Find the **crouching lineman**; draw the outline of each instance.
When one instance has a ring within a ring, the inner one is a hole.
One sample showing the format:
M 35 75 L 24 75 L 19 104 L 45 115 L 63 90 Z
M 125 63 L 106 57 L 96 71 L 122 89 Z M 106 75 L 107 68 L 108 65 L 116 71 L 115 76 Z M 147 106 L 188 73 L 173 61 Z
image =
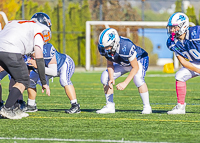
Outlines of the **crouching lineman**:
M 133 42 L 129 39 L 119 36 L 117 31 L 116 30 L 112 28 L 108 28 L 108 29 L 103 30 L 99 36 L 99 40 L 98 49 L 101 55 L 104 56 L 107 60 L 107 70 L 102 73 L 101 77 L 101 81 L 103 85 L 106 99 L 106 106 L 104 106 L 101 110 L 97 110 L 96 112 L 101 114 L 110 113 L 115 113 L 115 104 L 113 100 L 113 95 L 114 93 L 113 86 L 115 83 L 115 79 L 116 79 L 124 74 L 128 72 L 130 72 L 127 78 L 122 82 L 116 85 L 117 89 L 120 90 L 124 90 L 129 83 L 132 79 L 137 87 L 143 102 L 143 109 L 142 114 L 148 114 L 152 113 L 152 110 L 149 101 L 149 95 L 147 86 L 144 79 L 145 74 L 148 67 L 149 61 L 148 53 L 146 51 L 139 47 L 133 44 Z
M 200 44 L 199 46 L 200 40 L 200 26 L 189 27 L 189 18 L 183 13 L 178 12 L 174 14 L 169 18 L 167 27 L 169 35 L 170 35 L 167 41 L 167 46 L 171 51 L 175 52 L 176 56 L 183 67 L 175 74 L 176 84 L 177 104 L 171 111 L 166 112 L 168 113 L 166 114 L 186 114 L 185 109 L 186 105 L 185 101 L 186 93 L 186 81 L 190 79 L 200 75 Z
M 4 106 L 1 108 L 0 113 L 3 116 L 10 119 L 20 119 L 29 115 L 22 111 L 19 107 L 17 100 L 21 94 L 23 94 L 24 90 L 28 88 L 29 82 L 29 75 L 27 67 L 22 56 L 31 52 L 35 51 L 36 63 L 37 63 L 38 71 L 42 84 L 42 93 L 46 88 L 46 94 L 50 96 L 50 91 L 49 87 L 46 83 L 45 74 L 45 69 L 43 55 L 43 46 L 46 42 L 50 40 L 51 36 L 51 30 L 50 32 L 51 22 L 49 16 L 44 13 L 37 13 L 32 17 L 31 21 L 27 20 L 14 20 L 9 22 L 0 33 L 0 66 L 7 72 L 8 72 L 15 81 L 14 85 L 9 93 L 8 97 Z
M 65 112 L 70 114 L 75 113 L 81 113 L 80 106 L 77 101 L 75 89 L 70 79 L 71 79 L 75 69 L 75 65 L 73 59 L 69 56 L 68 55 L 59 53 L 53 46 L 52 44 L 48 43 L 44 45 L 43 49 L 43 53 L 45 64 L 45 71 L 47 83 L 48 86 L 49 84 L 49 79 L 53 77 L 58 76 L 60 77 L 60 83 L 62 87 L 64 87 L 66 93 L 71 103 L 71 107 L 69 110 L 65 110 Z M 40 84 L 40 81 L 38 73 L 34 71 L 31 71 L 30 74 L 30 85 L 28 89 L 28 97 L 27 108 L 24 110 L 27 112 L 35 112 L 39 109 L 37 109 L 35 101 L 36 97 L 36 85 L 37 83 Z M 34 66 L 34 68 L 37 68 L 37 64 L 36 66 L 35 60 L 32 59 L 27 62 Z

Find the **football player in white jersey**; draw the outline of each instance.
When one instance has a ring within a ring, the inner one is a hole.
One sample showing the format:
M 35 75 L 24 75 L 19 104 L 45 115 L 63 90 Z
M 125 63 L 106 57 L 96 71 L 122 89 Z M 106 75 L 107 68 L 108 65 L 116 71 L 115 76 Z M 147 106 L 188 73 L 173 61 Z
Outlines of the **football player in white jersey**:
M 111 28 L 106 28 L 108 29 L 103 30 L 99 36 L 99 40 L 98 49 L 101 55 L 105 57 L 107 60 L 107 70 L 104 71 L 101 76 L 101 81 L 103 85 L 106 99 L 106 106 L 105 106 L 100 110 L 95 111 L 100 114 L 113 113 L 115 113 L 115 104 L 113 100 L 113 95 L 114 93 L 113 86 L 115 83 L 115 79 L 116 79 L 126 73 L 129 72 L 129 74 L 125 81 L 117 84 L 116 86 L 118 90 L 124 90 L 131 80 L 133 80 L 135 84 L 138 88 L 138 90 L 143 102 L 143 109 L 142 114 L 151 114 L 152 110 L 149 101 L 149 94 L 147 86 L 144 79 L 146 71 L 148 67 L 149 61 L 148 53 L 144 50 L 141 48 L 137 46 L 129 39 L 118 35 L 118 33 L 115 29 Z
M 45 74 L 45 69 L 43 55 L 43 45 L 50 40 L 51 36 L 51 30 L 50 32 L 51 23 L 50 19 L 48 15 L 44 13 L 37 13 L 32 16 L 31 20 L 14 20 L 9 22 L 0 33 L 0 66 L 2 66 L 5 71 L 9 73 L 16 83 L 12 88 L 8 96 L 8 98 L 5 104 L 1 109 L 0 114 L 5 117 L 11 119 L 20 119 L 29 115 L 21 110 L 20 110 L 19 106 L 16 102 L 18 98 L 24 91 L 24 90 L 28 88 L 29 82 L 29 76 L 27 67 L 22 56 L 23 55 L 28 54 L 34 51 L 35 53 L 38 70 L 39 75 L 42 83 L 42 93 L 46 88 L 46 94 L 50 96 L 50 91 L 49 87 L 46 83 Z
M 168 31 L 169 37 L 167 41 L 167 46 L 171 51 L 175 52 L 176 56 L 183 67 L 175 74 L 176 84 L 177 104 L 171 111 L 166 112 L 168 113 L 166 114 L 184 114 L 186 113 L 185 109 L 186 105 L 185 101 L 186 93 L 186 81 L 190 79 L 195 77 L 200 76 L 200 26 L 197 26 L 189 27 L 189 18 L 183 13 L 179 12 L 172 15 L 171 15 L 168 21 L 167 29 Z
M 74 62 L 72 58 L 66 54 L 59 53 L 53 46 L 52 44 L 48 43 L 44 45 L 43 50 L 43 55 L 45 63 L 45 70 L 47 82 L 48 86 L 49 84 L 49 79 L 53 77 L 59 77 L 60 79 L 60 85 L 65 88 L 64 89 L 69 99 L 71 104 L 71 108 L 67 110 L 64 111 L 69 114 L 77 113 L 81 113 L 80 106 L 77 101 L 75 89 L 71 81 L 71 78 L 75 70 L 75 66 Z M 30 84 L 28 90 L 28 97 L 27 108 L 25 108 L 26 113 L 27 112 L 35 112 L 38 110 L 37 109 L 35 101 L 36 97 L 36 85 L 39 84 L 41 85 L 41 83 L 37 72 L 33 71 L 31 71 L 30 76 Z M 33 53 L 33 58 L 27 62 L 31 64 L 29 66 L 33 65 L 34 68 L 37 68 L 37 66 L 34 59 L 34 55 Z

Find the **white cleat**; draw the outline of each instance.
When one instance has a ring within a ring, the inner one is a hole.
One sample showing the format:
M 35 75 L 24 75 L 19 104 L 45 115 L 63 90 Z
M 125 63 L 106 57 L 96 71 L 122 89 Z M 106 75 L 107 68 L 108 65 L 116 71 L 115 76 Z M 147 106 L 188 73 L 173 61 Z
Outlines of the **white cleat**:
M 172 110 L 167 112 L 167 114 L 185 114 L 185 111 L 186 103 L 182 104 L 178 103 L 177 104 Z
M 105 105 L 101 110 L 97 110 L 96 113 L 100 114 L 104 114 L 115 113 L 115 103 L 108 103 L 107 105 L 106 103 L 106 107 Z
M 150 105 L 148 106 L 143 106 L 143 111 L 140 113 L 145 114 L 151 114 L 152 113 L 152 109 Z
M 23 117 L 28 117 L 29 115 L 29 114 L 24 112 L 18 107 L 17 106 L 14 110 L 13 108 L 13 112 L 18 116 L 22 118 Z
M 3 106 L 0 111 L 0 114 L 4 117 L 8 118 L 9 119 L 21 119 L 23 118 L 17 115 L 13 112 L 12 108 L 7 108 L 4 106 Z

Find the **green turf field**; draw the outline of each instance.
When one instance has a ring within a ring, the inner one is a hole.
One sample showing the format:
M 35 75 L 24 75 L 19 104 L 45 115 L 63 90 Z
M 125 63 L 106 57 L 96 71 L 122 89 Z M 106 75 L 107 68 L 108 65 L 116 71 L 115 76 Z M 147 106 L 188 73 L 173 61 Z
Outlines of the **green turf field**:
M 124 91 L 119 91 L 115 90 L 114 99 L 116 106 L 116 114 L 96 114 L 96 110 L 102 108 L 105 104 L 105 98 L 100 80 L 101 72 L 87 72 L 79 73 L 77 72 L 73 75 L 72 80 L 76 90 L 78 102 L 80 103 L 82 112 L 79 114 L 68 114 L 64 113 L 64 110 L 71 107 L 70 103 L 62 87 L 60 86 L 58 78 L 54 78 L 54 82 L 50 83 L 51 93 L 50 97 L 41 93 L 41 87 L 38 86 L 38 94 L 36 99 L 39 112 L 31 113 L 29 117 L 18 120 L 0 119 L 1 126 L 0 131 L 0 142 L 14 142 L 19 143 L 24 142 L 33 143 L 40 142 L 44 143 L 49 142 L 68 142 L 72 141 L 77 142 L 125 142 L 129 141 L 142 142 L 183 142 L 187 143 L 192 142 L 196 143 L 200 141 L 200 110 L 200 86 L 199 77 L 192 79 L 187 82 L 186 111 L 186 115 L 167 115 L 167 111 L 172 109 L 176 104 L 176 98 L 174 74 L 167 74 L 160 72 L 148 72 L 145 79 L 149 89 L 151 106 L 152 106 L 153 113 L 149 115 L 143 115 L 140 113 L 142 110 L 142 102 L 139 94 L 133 82 L 132 81 Z M 3 100 L 7 100 L 8 90 L 8 78 L 6 78 L 1 81 L 3 89 Z M 116 84 L 125 79 L 126 77 L 124 76 L 116 80 Z M 25 90 L 24 97 L 25 101 L 27 101 L 27 94 Z

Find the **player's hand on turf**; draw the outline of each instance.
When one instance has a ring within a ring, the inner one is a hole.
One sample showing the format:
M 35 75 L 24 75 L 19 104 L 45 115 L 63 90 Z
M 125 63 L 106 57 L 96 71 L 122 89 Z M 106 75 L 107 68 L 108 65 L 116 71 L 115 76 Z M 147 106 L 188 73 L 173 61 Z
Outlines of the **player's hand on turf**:
M 124 90 L 126 88 L 127 84 L 124 82 L 122 82 L 116 85 L 118 91 L 119 90 Z
M 110 89 L 112 89 L 114 84 L 115 84 L 115 80 L 114 79 L 110 79 L 112 80 L 109 80 L 108 84 Z
M 50 89 L 48 85 L 46 84 L 42 86 L 42 93 L 44 93 L 44 89 L 46 89 L 46 93 L 49 97 L 50 95 Z

